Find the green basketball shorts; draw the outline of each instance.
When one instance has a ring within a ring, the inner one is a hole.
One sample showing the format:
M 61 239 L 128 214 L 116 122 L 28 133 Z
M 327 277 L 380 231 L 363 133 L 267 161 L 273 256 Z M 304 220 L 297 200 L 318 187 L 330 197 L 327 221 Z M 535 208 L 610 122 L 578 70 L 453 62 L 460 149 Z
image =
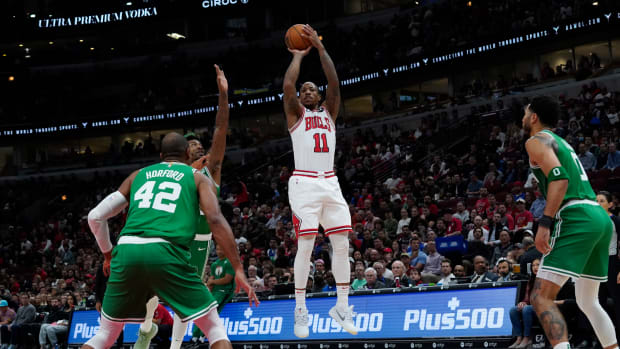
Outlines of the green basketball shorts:
M 162 239 L 155 238 L 123 237 L 119 241 L 119 245 L 114 248 L 110 275 L 102 306 L 102 315 L 111 321 L 140 323 L 144 320 L 146 309 L 146 302 L 155 294 L 173 309 L 184 322 L 197 319 L 218 306 L 217 302 L 197 275 L 194 267 L 189 265 L 189 253 L 183 249 Z
M 201 280 L 205 280 L 205 274 L 206 266 L 208 258 L 211 248 L 212 244 L 212 240 L 200 240 L 196 239 L 191 242 L 190 248 L 190 257 L 189 264 L 195 268 L 197 274 Z
M 606 212 L 600 207 L 598 203 L 590 200 L 571 200 L 558 210 L 550 239 L 551 250 L 548 254 L 544 255 L 540 265 L 540 270 L 551 272 L 575 278 L 585 278 L 603 282 L 607 280 L 609 255 L 608 257 L 609 246 L 613 232 L 612 221 Z

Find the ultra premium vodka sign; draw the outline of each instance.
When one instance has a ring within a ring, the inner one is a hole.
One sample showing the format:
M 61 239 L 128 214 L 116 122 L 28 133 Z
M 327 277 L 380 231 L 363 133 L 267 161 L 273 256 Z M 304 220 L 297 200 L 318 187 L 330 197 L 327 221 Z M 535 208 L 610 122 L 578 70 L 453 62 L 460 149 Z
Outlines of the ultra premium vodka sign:
M 157 16 L 158 12 L 156 7 L 132 9 L 108 13 L 104 13 L 92 15 L 79 16 L 55 18 L 43 19 L 38 20 L 38 28 L 53 28 L 79 26 L 97 24 L 102 24 L 114 22 L 118 22 L 137 19 Z

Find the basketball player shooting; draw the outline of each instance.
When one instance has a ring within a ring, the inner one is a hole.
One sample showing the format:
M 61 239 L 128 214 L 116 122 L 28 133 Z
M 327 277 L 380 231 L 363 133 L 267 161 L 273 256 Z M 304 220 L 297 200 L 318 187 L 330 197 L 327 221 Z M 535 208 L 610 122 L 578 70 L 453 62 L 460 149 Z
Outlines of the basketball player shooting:
M 294 56 L 283 81 L 284 107 L 294 152 L 295 170 L 289 181 L 289 197 L 297 239 L 298 249 L 294 264 L 296 302 L 294 332 L 297 337 L 303 338 L 309 335 L 308 311 L 305 304 L 306 286 L 310 268 L 310 260 L 319 224 L 323 226 L 325 235 L 329 237 L 333 251 L 332 269 L 337 285 L 337 303 L 328 313 L 345 330 L 354 335 L 358 334 L 352 319 L 354 310 L 348 304 L 348 297 L 350 281 L 350 270 L 348 258 L 349 243 L 348 234 L 351 230 L 351 220 L 348 206 L 342 195 L 337 178 L 333 171 L 336 137 L 335 121 L 338 114 L 340 101 L 339 81 L 334 64 L 314 29 L 308 25 L 303 25 L 301 36 L 312 44 L 305 50 L 288 49 Z M 321 98 L 316 83 L 305 81 L 297 98 L 296 83 L 299 75 L 301 61 L 313 48 L 317 48 L 323 70 L 327 78 L 328 86 L 324 103 L 320 103 Z

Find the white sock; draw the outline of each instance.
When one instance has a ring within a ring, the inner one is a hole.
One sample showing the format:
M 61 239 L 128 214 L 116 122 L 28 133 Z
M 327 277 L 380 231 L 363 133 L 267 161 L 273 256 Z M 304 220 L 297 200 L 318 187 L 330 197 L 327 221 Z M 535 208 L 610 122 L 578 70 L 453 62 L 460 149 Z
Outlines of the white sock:
M 555 349 L 570 349 L 570 345 L 569 342 L 561 342 L 557 344 L 552 348 Z
M 306 294 L 306 290 L 305 289 L 301 290 L 299 289 L 295 289 L 295 293 L 296 307 L 306 307 L 305 298 Z
M 171 344 L 170 349 L 180 349 L 189 323 L 183 323 L 178 315 L 175 312 L 174 316 L 174 320 L 172 332 Z
M 349 286 L 342 286 L 338 285 L 337 288 L 337 301 L 336 305 L 344 307 L 348 307 L 349 303 L 348 305 Z
M 140 330 L 143 332 L 149 332 L 151 329 L 153 322 L 152 322 L 154 314 L 158 304 L 159 300 L 157 296 L 153 296 L 146 304 L 146 313 L 144 322 L 140 325 Z

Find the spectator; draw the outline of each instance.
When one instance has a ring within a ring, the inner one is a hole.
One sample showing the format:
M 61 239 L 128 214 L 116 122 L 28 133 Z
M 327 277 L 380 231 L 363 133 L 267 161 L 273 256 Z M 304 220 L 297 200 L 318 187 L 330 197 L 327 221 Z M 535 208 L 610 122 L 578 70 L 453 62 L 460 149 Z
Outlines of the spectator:
M 8 307 L 8 303 L 6 300 L 2 299 L 1 301 L 0 299 L 0 326 L 7 325 L 11 324 L 15 319 L 16 318 L 16 314 L 14 310 Z
M 616 168 L 620 166 L 620 151 L 617 150 L 616 143 L 614 142 L 610 142 L 608 147 L 609 149 L 609 153 L 607 157 L 607 161 L 604 167 L 606 169 L 614 170 Z
M 153 338 L 153 342 L 157 344 L 157 348 L 170 348 L 170 337 L 172 334 L 173 319 L 168 311 L 162 304 L 158 304 L 156 309 L 152 320 L 154 325 L 158 326 L 157 336 Z
M 516 338 L 516 341 L 508 348 L 525 348 L 532 343 L 531 332 L 531 328 L 535 313 L 531 304 L 530 303 L 530 297 L 533 289 L 534 283 L 540 262 L 539 259 L 535 259 L 532 263 L 532 272 L 529 280 L 527 284 L 525 295 L 522 301 L 510 309 L 510 317 L 513 328 L 513 334 Z
M 461 234 L 462 228 L 462 221 L 458 218 L 454 217 L 452 209 L 448 209 L 444 212 L 444 216 L 443 221 L 446 226 L 446 228 L 445 235 L 448 236 L 456 234 Z
M 451 261 L 447 259 L 443 259 L 441 262 L 441 272 L 440 277 L 441 277 L 437 283 L 439 285 L 444 285 L 453 284 L 457 282 L 456 280 L 456 276 L 452 273 Z
M 508 227 L 510 231 L 514 230 L 514 219 L 511 214 L 507 212 L 507 206 L 504 204 L 500 204 L 498 207 L 498 213 L 500 213 L 502 226 L 503 225 Z M 508 195 L 507 195 L 507 197 L 512 197 Z
M 402 233 L 402 228 L 405 226 L 409 226 L 411 219 L 408 215 L 408 213 L 406 209 L 403 209 L 400 211 L 401 215 L 401 219 L 399 220 L 397 229 L 396 234 L 398 235 Z
M 389 237 L 395 237 L 397 234 L 399 222 L 395 219 L 394 220 L 392 212 L 388 210 L 388 211 L 385 212 L 384 227 L 385 230 Z
M 334 292 L 337 290 L 336 285 L 335 279 L 331 271 L 327 271 L 324 276 L 326 284 L 322 290 L 324 292 Z
M 454 272 L 454 276 L 457 278 L 462 278 L 460 279 L 467 278 L 467 274 L 464 266 L 462 265 L 455 265 L 453 272 Z
M 415 268 L 410 268 L 407 273 L 408 278 L 410 279 L 411 285 L 413 287 L 417 286 L 423 283 L 422 281 L 420 272 Z
M 379 261 L 373 263 L 373 267 L 377 272 L 377 280 L 381 282 L 387 287 L 393 287 L 393 273 L 384 267 L 383 263 Z
M 478 228 L 482 230 L 483 235 L 482 240 L 486 244 L 489 240 L 489 231 L 485 228 L 483 226 L 483 221 L 482 217 L 478 215 L 479 216 L 475 216 L 474 221 L 474 227 L 469 231 L 468 235 L 467 240 L 470 241 L 474 240 L 474 230 Z
M 535 260 L 540 260 L 542 257 L 542 253 L 537 250 L 534 241 L 533 237 L 529 236 L 525 236 L 522 241 L 522 246 L 525 252 L 519 259 L 520 267 L 520 273 L 525 274 L 529 273 L 528 266 Z
M 531 229 L 533 225 L 533 216 L 531 212 L 525 209 L 525 199 L 519 198 L 517 201 L 515 217 L 514 216 L 515 221 L 516 229 Z
M 430 240 L 426 242 L 427 260 L 425 264 L 421 274 L 424 282 L 436 282 L 439 278 L 440 273 L 441 275 L 441 262 L 444 258 L 437 252 L 435 240 Z
M 10 325 L 2 325 L 0 328 L 0 336 L 3 346 L 10 344 L 8 349 L 14 349 L 19 343 L 23 335 L 21 330 L 23 325 L 34 321 L 36 316 L 36 308 L 30 302 L 30 298 L 27 293 L 22 293 L 20 296 L 20 306 L 16 314 L 15 320 Z
M 371 268 L 367 268 L 364 273 L 365 273 L 366 284 L 364 286 L 365 289 L 377 289 L 386 288 L 385 284 L 380 281 L 377 280 L 377 273 L 375 269 Z
M 315 276 L 318 275 L 323 275 L 325 272 L 325 261 L 324 263 L 323 259 L 318 259 L 316 260 L 315 261 Z
M 470 220 L 469 213 L 469 212 L 465 207 L 464 203 L 460 200 L 457 204 L 456 209 L 457 212 L 453 214 L 453 217 L 458 219 L 460 220 L 462 224 Z
M 541 195 L 540 191 L 535 191 L 536 198 L 532 203 L 530 207 L 530 211 L 535 221 L 538 221 L 543 215 L 544 208 L 546 207 L 546 202 L 545 198 Z
M 595 169 L 596 167 L 596 157 L 589 151 L 584 143 L 580 143 L 582 144 L 579 144 L 579 159 L 585 171 L 590 171 Z
M 51 299 L 51 308 L 49 313 L 45 316 L 39 332 L 39 342 L 41 346 L 41 349 L 45 349 L 47 344 L 48 339 L 53 349 L 59 344 L 57 336 L 60 334 L 64 334 L 68 333 L 70 316 L 72 311 L 70 307 L 62 309 L 59 301 L 57 297 Z
M 512 269 L 512 265 L 510 261 L 506 258 L 500 258 L 497 263 L 497 268 L 499 277 L 497 281 L 511 281 L 513 276 L 513 274 L 511 270 Z
M 510 251 L 514 249 L 514 245 L 511 242 L 511 237 L 510 233 L 506 230 L 502 230 L 500 233 L 500 243 L 496 246 L 495 246 L 491 260 L 491 265 L 496 265 L 500 258 L 505 258 Z
M 365 287 L 367 280 L 366 282 L 365 275 L 365 269 L 363 265 L 361 264 L 357 264 L 356 262 L 355 271 L 355 278 L 351 284 L 351 288 L 354 290 L 362 289 Z
M 470 179 L 469 183 L 467 187 L 467 191 L 466 193 L 469 198 L 476 198 L 480 196 L 480 191 L 483 186 L 483 181 L 479 180 L 477 175 L 475 172 L 471 172 L 470 175 Z
M 399 288 L 408 287 L 412 286 L 411 282 L 405 273 L 405 266 L 403 262 L 397 260 L 392 263 L 392 271 L 394 275 L 394 287 Z
M 410 241 L 410 249 L 411 247 L 410 258 L 411 258 L 410 265 L 419 271 L 423 270 L 425 265 L 427 261 L 427 256 L 424 252 L 420 250 L 420 240 L 418 236 L 414 235 Z
M 507 230 L 508 228 L 504 225 L 502 224 L 501 219 L 502 218 L 500 212 L 495 212 L 497 213 L 494 213 L 491 221 L 489 225 L 489 235 L 490 241 L 494 243 L 495 244 L 499 243 L 500 237 L 500 232 L 503 230 Z
M 486 258 L 479 255 L 474 258 L 474 272 L 470 278 L 470 282 L 473 283 L 492 282 L 497 280 L 498 276 L 493 273 L 488 271 L 488 262 Z

